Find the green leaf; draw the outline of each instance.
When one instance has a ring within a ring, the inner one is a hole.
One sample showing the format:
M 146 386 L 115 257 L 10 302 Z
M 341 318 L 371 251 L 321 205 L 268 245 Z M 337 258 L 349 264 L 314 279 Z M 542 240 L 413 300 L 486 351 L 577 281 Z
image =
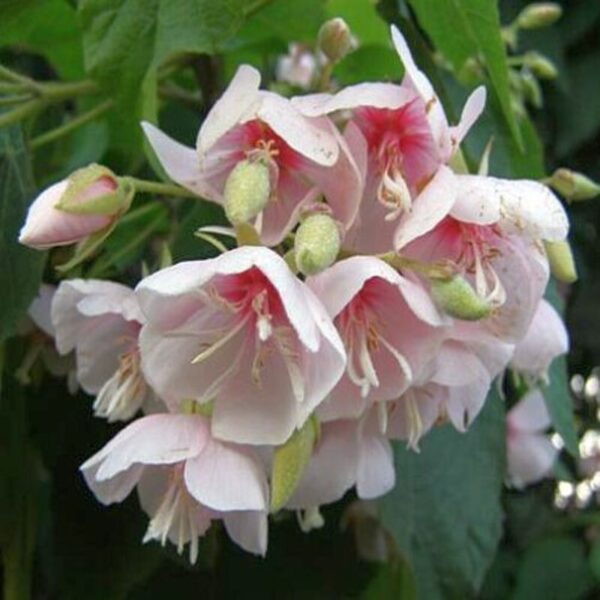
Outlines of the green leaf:
M 83 56 L 81 44 L 81 32 L 77 22 L 75 9 L 65 0 L 47 0 L 35 2 L 26 2 L 19 0 L 17 10 L 17 4 L 0 5 L 0 46 L 15 44 L 21 49 L 25 48 L 46 57 L 62 78 L 74 79 L 83 77 Z
M 24 223 L 29 203 L 33 196 L 34 189 L 29 158 L 25 149 L 21 132 L 18 127 L 0 129 L 0 287 L 3 291 L 0 300 L 0 341 L 4 340 L 14 332 L 17 325 L 38 290 L 44 265 L 45 254 L 20 245 L 17 240 L 19 230 Z
M 415 600 L 417 597 L 415 578 L 408 565 L 397 557 L 389 563 L 382 565 L 373 579 L 362 595 L 360 600 L 379 600 L 386 599 Z
M 566 357 L 562 356 L 554 360 L 549 370 L 549 385 L 543 389 L 544 399 L 554 428 L 561 436 L 569 453 L 575 457 L 579 457 L 578 444 L 578 439 L 573 416 L 573 405 L 569 386 Z M 546 298 L 560 314 L 564 313 L 564 302 L 558 294 L 555 282 L 551 281 L 546 291 Z
M 395 452 L 397 481 L 395 488 L 379 502 L 382 521 L 393 536 L 402 552 L 411 564 L 416 577 L 418 598 L 430 600 L 470 597 L 476 593 L 494 556 L 502 532 L 502 512 L 500 499 L 505 469 L 505 432 L 503 403 L 496 393 L 492 391 L 482 411 L 467 433 L 462 434 L 447 426 L 433 431 L 423 440 L 420 453 L 409 451 L 401 444 L 396 445 Z
M 420 24 L 428 34 L 438 50 L 449 60 L 457 73 L 468 58 L 481 56 L 485 61 L 491 82 L 496 92 L 505 118 L 514 138 L 520 145 L 521 135 L 511 106 L 506 52 L 502 37 L 497 2 L 490 0 L 446 0 L 442 3 L 437 0 L 409 0 L 416 13 Z
M 592 578 L 585 554 L 585 548 L 582 541 L 565 536 L 547 538 L 529 547 L 520 564 L 517 576 L 516 588 L 511 600 L 575 600 L 583 598 L 593 585 Z
M 143 114 L 147 113 L 156 99 L 144 97 L 144 92 L 156 94 L 156 85 L 145 85 L 147 77 L 152 77 L 162 62 L 173 55 L 183 53 L 216 53 L 239 28 L 244 18 L 244 10 L 247 0 L 222 0 L 218 3 L 211 0 L 83 0 L 78 7 L 83 34 L 85 68 L 118 102 L 118 114 L 114 129 L 125 129 L 126 136 L 139 142 L 141 138 L 138 122 Z M 121 139 L 121 145 L 125 146 L 127 139 Z

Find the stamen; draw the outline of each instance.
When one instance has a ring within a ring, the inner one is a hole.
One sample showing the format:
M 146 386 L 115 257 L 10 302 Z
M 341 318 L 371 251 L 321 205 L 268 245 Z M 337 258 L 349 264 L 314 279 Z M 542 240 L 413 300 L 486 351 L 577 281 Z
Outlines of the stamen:
M 189 559 L 192 564 L 196 562 L 198 555 L 198 538 L 199 534 L 196 521 L 197 503 L 188 493 L 181 482 L 181 473 L 176 473 L 172 478 L 162 501 L 156 513 L 150 522 L 143 539 L 143 543 L 153 540 L 158 540 L 164 546 L 172 529 L 177 533 L 177 552 L 181 555 L 186 544 L 190 543 Z
M 385 169 L 377 191 L 377 199 L 382 205 L 391 210 L 385 217 L 385 221 L 392 221 L 399 217 L 402 213 L 411 211 L 412 205 L 412 200 L 410 191 L 406 181 L 402 174 L 401 169 L 395 165 L 396 159 L 391 159 Z
M 223 347 L 226 343 L 233 339 L 245 326 L 251 318 L 251 312 L 242 319 L 225 335 L 210 345 L 192 359 L 191 364 L 197 364 L 207 359 L 219 349 Z
M 108 381 L 101 388 L 93 405 L 95 416 L 105 418 L 110 422 L 129 419 L 140 409 L 146 396 L 147 387 L 141 372 L 138 348 L 121 355 L 118 369 Z
M 419 452 L 418 444 L 423 432 L 423 423 L 417 405 L 417 401 L 414 393 L 410 390 L 404 395 L 408 416 L 408 434 L 407 447 Z

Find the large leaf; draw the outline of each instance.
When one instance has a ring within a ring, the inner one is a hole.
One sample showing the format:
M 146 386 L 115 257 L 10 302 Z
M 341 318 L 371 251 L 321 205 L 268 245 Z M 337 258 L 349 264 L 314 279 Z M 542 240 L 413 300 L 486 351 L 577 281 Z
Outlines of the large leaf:
M 418 598 L 430 600 L 469 597 L 477 592 L 494 555 L 502 531 L 502 512 L 500 499 L 505 467 L 505 436 L 503 403 L 496 393 L 491 393 L 482 412 L 466 434 L 459 433 L 447 426 L 433 431 L 422 441 L 420 453 L 409 451 L 401 443 L 395 447 L 397 481 L 394 490 L 380 501 L 382 521 L 394 537 L 401 551 L 412 565 L 416 577 Z
M 222 0 L 218 2 L 211 0 L 83 0 L 78 8 L 83 31 L 85 69 L 118 101 L 118 110 L 113 127 L 116 133 L 123 133 L 118 145 L 129 150 L 136 147 L 142 136 L 137 122 L 143 117 L 152 119 L 155 115 L 147 112 L 147 107 L 154 105 L 155 98 L 144 98 L 144 93 L 156 95 L 156 85 L 145 85 L 164 60 L 179 53 L 213 53 L 219 50 L 242 23 L 247 0 Z
M 490 79 L 498 97 L 504 115 L 512 133 L 516 140 L 520 140 L 520 134 L 510 101 L 508 71 L 505 48 L 502 38 L 497 2 L 493 0 L 428 0 L 409 0 L 416 13 L 420 24 L 430 37 L 438 50 L 446 56 L 457 72 L 469 57 L 482 57 L 485 61 Z
M 74 9 L 67 0 L 45 0 L 41 2 L 27 2 L 20 0 L 19 5 L 0 5 L 0 45 L 14 44 L 45 56 L 62 77 L 69 79 L 80 78 L 83 74 L 83 60 L 81 44 L 81 34 Z
M 20 246 L 17 240 L 18 233 L 25 219 L 28 205 L 32 197 L 34 189 L 29 159 L 24 146 L 21 131 L 17 128 L 0 128 L 0 288 L 2 292 L 0 299 L 0 341 L 4 340 L 14 332 L 19 320 L 23 316 L 39 287 L 45 257 L 43 253 Z
M 565 536 L 547 538 L 531 546 L 525 554 L 518 571 L 516 588 L 512 598 L 516 600 L 576 600 L 587 597 L 586 594 L 593 585 L 593 580 L 585 554 L 585 547 L 582 541 Z

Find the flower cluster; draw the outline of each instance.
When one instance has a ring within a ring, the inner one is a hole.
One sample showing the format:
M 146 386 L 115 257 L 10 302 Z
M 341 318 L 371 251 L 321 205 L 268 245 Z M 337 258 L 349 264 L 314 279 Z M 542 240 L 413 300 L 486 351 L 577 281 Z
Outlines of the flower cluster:
M 392 27 L 393 42 L 406 72 L 402 83 L 362 83 L 339 91 L 286 98 L 260 88 L 260 73 L 242 65 L 201 126 L 194 149 L 180 145 L 149 123 L 142 124 L 147 138 L 170 179 L 197 196 L 222 205 L 240 246 L 210 259 L 178 263 L 147 276 L 133 289 L 110 281 L 63 279 L 51 303 L 52 329 L 60 354 L 75 352 L 78 380 L 85 391 L 95 396 L 94 413 L 111 421 L 135 419 L 81 467 L 88 485 L 103 504 L 120 502 L 135 489 L 150 520 L 145 540 L 173 541 L 180 553 L 188 543 L 192 563 L 198 555 L 198 540 L 215 520 L 221 520 L 230 537 L 246 551 L 266 553 L 268 514 L 285 508 L 297 511 L 304 529 L 321 525 L 319 506 L 339 500 L 352 487 L 362 499 L 376 498 L 393 488 L 395 477 L 390 440 L 402 440 L 416 452 L 422 437 L 437 424 L 447 422 L 465 432 L 481 410 L 493 380 L 510 365 L 532 384 L 543 378 L 551 358 L 566 351 L 567 339 L 560 319 L 542 299 L 551 271 L 545 245 L 565 243 L 569 222 L 560 201 L 542 183 L 457 173 L 450 166 L 462 140 L 485 107 L 485 89 L 477 89 L 466 103 L 458 125 L 450 125 L 434 89 L 416 65 L 400 32 Z M 32 207 L 20 240 L 37 248 L 70 243 L 105 230 L 128 205 L 131 192 L 100 170 L 91 178 L 57 184 L 42 194 Z M 547 424 L 547 414 L 532 424 L 527 417 L 540 410 L 538 398 L 509 416 L 509 455 L 512 480 L 519 486 L 544 475 L 554 457 L 541 433 Z

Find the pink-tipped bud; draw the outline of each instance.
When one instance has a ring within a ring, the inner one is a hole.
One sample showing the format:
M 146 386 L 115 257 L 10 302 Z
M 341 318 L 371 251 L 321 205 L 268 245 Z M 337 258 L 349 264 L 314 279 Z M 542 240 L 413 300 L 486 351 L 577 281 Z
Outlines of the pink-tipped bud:
M 111 225 L 116 216 L 123 211 L 130 200 L 131 194 L 121 187 L 118 179 L 111 171 L 98 165 L 91 165 L 76 172 L 68 178 L 52 185 L 41 193 L 30 206 L 26 220 L 20 232 L 19 242 L 30 247 L 43 250 L 56 246 L 73 244 Z

